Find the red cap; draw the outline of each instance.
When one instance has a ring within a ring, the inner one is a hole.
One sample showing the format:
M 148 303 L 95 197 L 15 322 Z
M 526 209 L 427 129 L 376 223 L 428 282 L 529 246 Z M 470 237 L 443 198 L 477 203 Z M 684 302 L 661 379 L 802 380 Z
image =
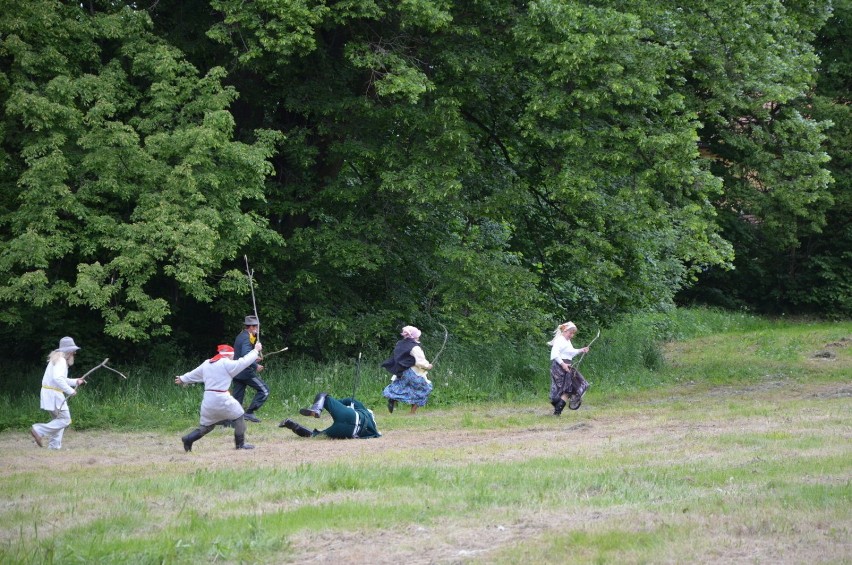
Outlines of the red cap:
M 212 363 L 214 363 L 223 357 L 226 358 L 232 359 L 234 355 L 234 350 L 232 346 L 222 344 L 217 346 L 218 354 L 209 360 Z

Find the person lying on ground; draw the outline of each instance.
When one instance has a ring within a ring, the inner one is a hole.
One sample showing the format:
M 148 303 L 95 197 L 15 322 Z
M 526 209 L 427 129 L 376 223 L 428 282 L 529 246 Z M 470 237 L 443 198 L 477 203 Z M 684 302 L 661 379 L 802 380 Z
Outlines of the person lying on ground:
M 309 408 L 304 408 L 299 411 L 302 415 L 316 418 L 320 417 L 323 410 L 327 411 L 333 419 L 332 425 L 323 430 L 310 430 L 288 418 L 281 422 L 278 426 L 288 428 L 301 437 L 307 437 L 324 436 L 337 439 L 363 439 L 380 437 L 373 412 L 367 408 L 360 402 L 352 398 L 337 399 L 324 392 L 316 395 L 313 405 Z

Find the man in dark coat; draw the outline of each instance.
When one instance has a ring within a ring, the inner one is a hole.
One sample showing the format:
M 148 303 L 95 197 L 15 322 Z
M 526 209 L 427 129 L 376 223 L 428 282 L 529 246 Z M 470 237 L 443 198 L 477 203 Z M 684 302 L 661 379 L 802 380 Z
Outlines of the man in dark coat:
M 242 405 L 245 393 L 246 387 L 252 387 L 255 391 L 254 396 L 244 415 L 245 420 L 257 423 L 261 421 L 254 413 L 265 403 L 269 395 L 269 389 L 266 383 L 258 376 L 258 372 L 262 371 L 264 366 L 254 362 L 234 378 L 232 384 L 232 396 Z M 253 350 L 258 338 L 259 322 L 258 318 L 253 315 L 245 316 L 244 322 L 245 328 L 236 338 L 233 346 L 234 352 L 234 357 L 238 359 L 243 357 Z

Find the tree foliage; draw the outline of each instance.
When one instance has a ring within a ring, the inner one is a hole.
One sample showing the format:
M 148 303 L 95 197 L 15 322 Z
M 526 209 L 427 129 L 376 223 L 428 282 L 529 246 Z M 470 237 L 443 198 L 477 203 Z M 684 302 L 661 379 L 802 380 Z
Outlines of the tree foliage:
M 215 66 L 202 74 L 175 49 L 153 34 L 147 13 L 124 8 L 113 12 L 83 13 L 80 7 L 40 1 L 4 5 L 2 23 L 4 72 L 2 101 L 4 106 L 1 233 L 5 242 L 0 256 L 0 299 L 6 306 L 0 316 L 9 326 L 24 325 L 36 312 L 73 320 L 75 308 L 99 314 L 106 335 L 134 342 L 169 333 L 176 293 L 209 304 L 221 289 L 241 277 L 222 268 L 252 236 L 263 235 L 270 241 L 279 240 L 259 214 L 242 212 L 241 202 L 264 199 L 264 180 L 272 171 L 271 158 L 276 134 L 259 132 L 253 145 L 234 141 L 235 120 L 227 108 L 238 95 L 233 87 L 223 85 L 224 69 Z
M 714 173 L 725 181 L 725 193 L 717 203 L 724 236 L 733 243 L 737 254 L 734 271 L 709 270 L 688 296 L 728 306 L 751 307 L 774 313 L 803 311 L 835 316 L 848 316 L 852 311 L 849 277 L 850 239 L 849 125 L 849 40 L 850 2 L 843 0 L 835 3 L 787 2 L 768 12 L 767 19 L 749 22 L 749 30 L 770 27 L 781 40 L 775 57 L 750 57 L 757 61 L 742 72 L 735 72 L 741 57 L 718 67 L 737 80 L 746 96 L 726 104 L 726 113 L 717 115 L 716 124 L 704 136 L 714 157 Z M 726 47 L 733 37 L 744 36 L 723 28 Z M 763 68 L 764 81 L 756 80 L 755 68 Z M 709 76 L 717 85 L 722 78 L 717 74 Z M 813 47 L 802 51 L 803 43 Z
M 667 307 L 700 273 L 729 267 L 759 247 L 770 257 L 795 249 L 834 220 L 826 140 L 830 112 L 809 111 L 809 94 L 817 68 L 817 33 L 831 12 L 828 2 L 628 2 L 407 0 L 252 2 L 229 0 L 160 1 L 143 10 L 136 2 L 1 2 L 0 7 L 0 102 L 5 107 L 0 132 L 0 295 L 2 323 L 11 332 L 36 314 L 134 343 L 187 332 L 192 319 L 216 320 L 195 330 L 199 343 L 225 335 L 251 309 L 243 255 L 250 257 L 264 332 L 303 348 L 330 353 L 385 341 L 405 322 L 433 329 L 444 322 L 458 338 L 482 341 L 529 336 L 564 318 L 605 321 L 637 309 Z M 822 265 L 841 258 L 828 246 L 818 256 Z

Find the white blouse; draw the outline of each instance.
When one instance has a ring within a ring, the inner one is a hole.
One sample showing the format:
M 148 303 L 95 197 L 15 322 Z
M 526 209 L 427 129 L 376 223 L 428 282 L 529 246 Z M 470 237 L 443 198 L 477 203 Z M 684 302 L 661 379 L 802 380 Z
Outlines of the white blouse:
M 570 340 L 567 339 L 561 334 L 553 339 L 550 357 L 551 360 L 557 359 L 561 360 L 565 359 L 572 360 L 577 354 L 581 352 L 581 349 L 574 348 Z

